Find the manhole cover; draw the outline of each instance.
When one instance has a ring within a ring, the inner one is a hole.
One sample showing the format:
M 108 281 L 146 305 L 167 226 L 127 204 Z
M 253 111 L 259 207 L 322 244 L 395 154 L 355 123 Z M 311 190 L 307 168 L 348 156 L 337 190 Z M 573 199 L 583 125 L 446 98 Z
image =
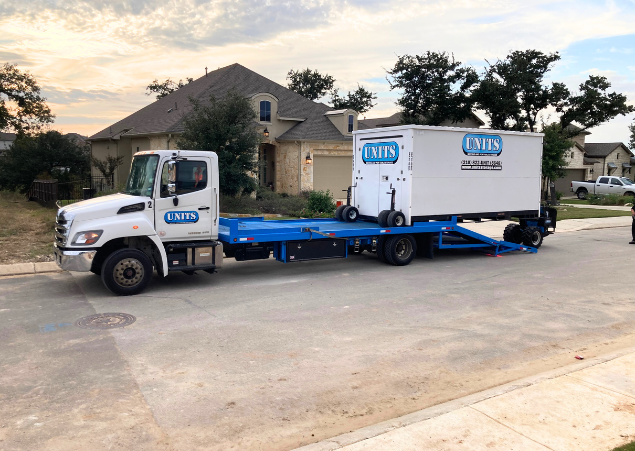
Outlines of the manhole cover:
M 124 313 L 104 313 L 83 317 L 76 321 L 75 325 L 82 328 L 89 329 L 110 329 L 124 327 L 135 322 L 136 318 L 132 315 Z

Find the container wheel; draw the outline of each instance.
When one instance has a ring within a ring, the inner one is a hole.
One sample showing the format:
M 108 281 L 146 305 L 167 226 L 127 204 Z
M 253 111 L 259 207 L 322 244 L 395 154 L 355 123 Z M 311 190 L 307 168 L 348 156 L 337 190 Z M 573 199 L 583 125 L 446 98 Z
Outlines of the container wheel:
M 344 221 L 347 222 L 356 222 L 359 216 L 359 213 L 356 207 L 352 206 L 347 206 L 343 211 L 341 214 Z
M 527 246 L 530 246 L 535 248 L 539 248 L 543 241 L 543 237 L 542 233 L 538 227 L 528 227 L 522 231 L 522 243 Z
M 378 225 L 381 227 L 387 227 L 388 225 L 387 218 L 390 213 L 390 210 L 384 210 L 379 213 L 378 218 Z
M 523 240 L 523 235 L 522 230 L 519 224 L 509 224 L 505 227 L 503 237 L 504 241 L 510 242 L 512 243 L 521 244 Z
M 409 264 L 415 256 L 417 251 L 416 241 L 412 235 L 394 235 L 386 237 L 386 240 L 384 244 L 384 254 L 386 261 L 390 264 L 397 266 L 404 266 Z
M 336 220 L 339 221 L 344 221 L 342 213 L 347 206 L 345 205 L 340 205 L 336 210 L 334 215 Z
M 101 277 L 104 284 L 112 293 L 119 295 L 133 295 L 141 292 L 148 286 L 153 274 L 153 266 L 149 257 L 141 251 L 136 249 L 121 249 L 114 252 L 107 257 L 102 266 L 102 272 Z
M 387 226 L 390 227 L 401 227 L 406 225 L 405 215 L 402 212 L 398 211 L 391 211 L 388 216 L 387 219 Z

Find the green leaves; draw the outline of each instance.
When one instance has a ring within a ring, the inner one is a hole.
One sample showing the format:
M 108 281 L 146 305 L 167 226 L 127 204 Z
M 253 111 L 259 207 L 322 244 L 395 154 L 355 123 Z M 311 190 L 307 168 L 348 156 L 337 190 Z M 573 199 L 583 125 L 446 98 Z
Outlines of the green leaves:
M 169 78 L 162 82 L 158 82 L 158 79 L 156 79 L 146 87 L 146 95 L 151 95 L 156 92 L 156 99 L 158 100 L 181 88 L 187 84 L 180 80 L 176 83 Z M 193 78 L 188 77 L 186 80 L 188 84 L 192 82 Z
M 377 99 L 376 95 L 358 84 L 358 88 L 352 93 L 349 91 L 346 97 L 340 97 L 338 93 L 338 89 L 333 89 L 331 96 L 331 102 L 335 109 L 352 109 L 361 114 L 367 112 L 374 106 L 373 101 Z
M 257 152 L 262 136 L 256 129 L 256 113 L 250 101 L 232 89 L 223 99 L 212 96 L 204 103 L 192 98 L 193 112 L 184 119 L 184 131 L 177 144 L 182 149 L 212 151 L 217 153 L 219 166 L 220 187 L 222 194 L 234 196 L 252 192 L 256 186 L 256 181 L 253 175 L 258 171 Z
M 53 122 L 54 116 L 45 102 L 46 100 L 40 93 L 40 88 L 32 74 L 20 71 L 17 66 L 6 63 L 0 67 L 0 130 L 11 130 L 19 134 L 29 134 L 38 132 L 47 124 Z
M 332 91 L 335 80 L 333 77 L 327 74 L 323 75 L 316 70 L 312 70 L 308 68 L 304 70 L 290 70 L 287 75 L 286 79 L 291 81 L 288 84 L 288 88 L 311 100 L 316 100 L 325 96 L 328 92 Z

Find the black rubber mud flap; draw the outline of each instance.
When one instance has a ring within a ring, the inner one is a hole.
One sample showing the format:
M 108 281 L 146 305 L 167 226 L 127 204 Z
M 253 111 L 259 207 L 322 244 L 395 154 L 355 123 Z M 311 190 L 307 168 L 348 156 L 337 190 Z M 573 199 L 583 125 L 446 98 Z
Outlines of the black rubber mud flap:
M 433 239 L 434 237 L 434 233 L 421 233 L 414 235 L 417 245 L 417 256 L 432 259 L 434 258 L 434 243 Z

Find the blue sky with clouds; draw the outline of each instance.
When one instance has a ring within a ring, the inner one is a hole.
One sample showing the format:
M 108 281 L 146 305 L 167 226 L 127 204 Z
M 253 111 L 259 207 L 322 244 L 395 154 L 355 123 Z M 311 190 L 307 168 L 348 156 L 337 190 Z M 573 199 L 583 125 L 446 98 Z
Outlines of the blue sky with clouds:
M 153 79 L 201 77 L 206 66 L 212 69 L 238 62 L 283 85 L 288 69 L 310 67 L 335 76 L 339 90 L 354 89 L 358 82 L 378 93 L 378 105 L 366 116 L 377 117 L 394 113 L 397 93 L 390 91 L 384 71 L 394 64 L 397 54 L 416 54 L 428 50 L 453 52 L 456 58 L 481 70 L 487 60 L 505 57 L 508 51 L 533 48 L 548 52 L 560 51 L 562 59 L 552 70 L 549 81 L 564 81 L 573 90 L 590 74 L 602 74 L 610 80 L 614 89 L 627 95 L 631 104 L 635 103 L 635 0 L 475 0 L 300 0 L 296 1 L 258 0 L 171 0 L 31 0 L 0 2 L 0 62 L 13 62 L 37 76 L 57 117 L 56 128 L 90 135 L 153 101 L 143 90 Z M 635 119 L 621 117 L 593 130 L 588 141 L 628 141 L 627 125 Z

